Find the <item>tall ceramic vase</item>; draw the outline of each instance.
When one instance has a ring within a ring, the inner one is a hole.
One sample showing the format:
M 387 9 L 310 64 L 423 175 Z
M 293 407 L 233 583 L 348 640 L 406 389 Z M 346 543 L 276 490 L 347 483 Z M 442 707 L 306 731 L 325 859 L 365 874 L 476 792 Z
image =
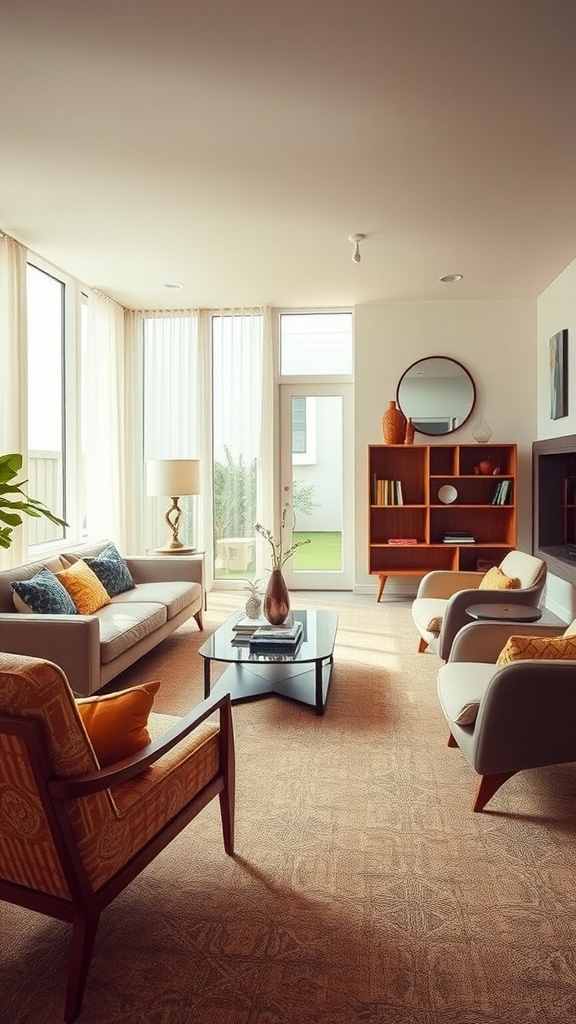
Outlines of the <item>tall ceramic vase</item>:
M 263 607 L 264 616 L 273 625 L 281 625 L 286 619 L 290 610 L 290 602 L 288 589 L 280 569 L 273 569 L 271 572 L 264 598 Z
M 397 408 L 396 401 L 391 400 L 382 418 L 382 426 L 383 440 L 385 444 L 404 444 L 406 425 L 406 420 L 401 410 Z

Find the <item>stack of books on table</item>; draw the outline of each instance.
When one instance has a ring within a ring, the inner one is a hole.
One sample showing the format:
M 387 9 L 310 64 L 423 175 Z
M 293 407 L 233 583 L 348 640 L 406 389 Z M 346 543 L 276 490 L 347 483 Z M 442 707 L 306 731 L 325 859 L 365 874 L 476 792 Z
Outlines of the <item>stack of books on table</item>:
M 443 536 L 443 543 L 454 544 L 464 544 L 469 543 L 471 544 L 476 543 L 474 536 L 467 531 L 446 531 Z
M 298 650 L 302 637 L 302 623 L 297 620 L 288 625 L 274 626 L 269 624 L 259 627 L 249 638 L 250 653 L 294 653 Z
M 270 625 L 267 619 L 263 615 L 255 619 L 243 616 L 232 625 L 233 638 L 233 642 L 248 642 L 250 638 L 258 628 Z

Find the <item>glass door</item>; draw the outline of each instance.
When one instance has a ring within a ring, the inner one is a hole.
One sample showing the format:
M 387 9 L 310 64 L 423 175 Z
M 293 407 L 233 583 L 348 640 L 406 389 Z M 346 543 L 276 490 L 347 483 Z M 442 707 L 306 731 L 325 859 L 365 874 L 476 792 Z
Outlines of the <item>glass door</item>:
M 353 521 L 353 457 L 352 385 L 321 385 L 317 384 L 282 384 L 280 388 L 281 507 L 285 523 L 283 539 L 285 549 L 295 543 L 299 544 L 292 558 L 285 563 L 282 572 L 291 590 L 350 590 L 353 585 L 354 532 Z

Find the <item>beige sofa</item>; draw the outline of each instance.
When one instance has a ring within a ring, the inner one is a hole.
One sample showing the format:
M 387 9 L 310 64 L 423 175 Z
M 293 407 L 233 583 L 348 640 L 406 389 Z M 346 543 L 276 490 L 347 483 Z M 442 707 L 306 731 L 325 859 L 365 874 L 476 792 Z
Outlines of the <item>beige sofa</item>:
M 204 585 L 202 556 L 128 556 L 125 561 L 136 585 L 133 589 L 112 598 L 110 603 L 91 615 L 20 613 L 14 606 L 11 581 L 31 579 L 43 565 L 54 572 L 68 568 L 80 557 L 99 555 L 111 542 L 106 540 L 94 545 L 79 546 L 50 559 L 0 571 L 0 651 L 37 657 L 54 662 L 63 669 L 75 694 L 89 697 L 173 632 L 192 615 L 201 631 L 203 627 Z

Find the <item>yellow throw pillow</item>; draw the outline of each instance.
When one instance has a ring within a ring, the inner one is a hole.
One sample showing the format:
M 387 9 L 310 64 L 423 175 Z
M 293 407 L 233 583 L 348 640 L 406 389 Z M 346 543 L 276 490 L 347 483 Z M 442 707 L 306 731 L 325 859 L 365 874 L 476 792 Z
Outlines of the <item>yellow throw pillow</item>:
M 82 560 L 78 560 L 70 568 L 60 571 L 55 574 L 70 595 L 77 609 L 78 613 L 87 615 L 93 613 L 112 601 L 103 585 L 90 567 Z
M 436 616 L 431 618 L 426 627 L 426 630 L 435 633 L 439 633 L 442 627 L 443 617 L 441 616 Z
M 576 635 L 554 637 L 528 636 L 511 636 L 497 658 L 496 665 L 506 665 L 516 660 L 536 659 L 557 660 L 576 660 Z
M 102 768 L 131 756 L 150 743 L 150 735 L 147 728 L 148 718 L 154 702 L 154 698 L 160 687 L 160 681 L 154 681 L 115 693 L 76 700 L 79 713 Z
M 501 590 L 516 589 L 520 587 L 520 581 L 518 578 L 510 577 L 503 573 L 501 569 L 495 566 L 489 569 L 483 577 L 479 585 L 479 589 Z

